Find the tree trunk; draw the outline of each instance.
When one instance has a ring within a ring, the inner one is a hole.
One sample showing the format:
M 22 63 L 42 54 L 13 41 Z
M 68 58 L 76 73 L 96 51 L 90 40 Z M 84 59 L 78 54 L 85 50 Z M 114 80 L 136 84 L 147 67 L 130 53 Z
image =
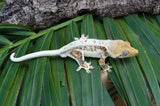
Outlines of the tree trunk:
M 141 12 L 145 12 L 154 14 L 158 14 L 160 11 L 160 0 L 6 0 L 6 2 L 0 14 L 0 23 L 18 24 L 35 27 L 42 28 L 49 27 L 62 19 L 71 18 L 76 17 L 77 14 L 88 11 L 94 12 L 97 15 L 102 16 L 117 17 L 129 14 L 130 13 Z

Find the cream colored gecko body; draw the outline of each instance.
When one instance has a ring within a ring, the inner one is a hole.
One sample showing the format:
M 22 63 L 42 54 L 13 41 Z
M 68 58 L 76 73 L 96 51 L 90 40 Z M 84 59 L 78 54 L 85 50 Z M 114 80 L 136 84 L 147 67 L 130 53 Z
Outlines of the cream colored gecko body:
M 11 60 L 15 62 L 19 62 L 30 59 L 45 56 L 54 56 L 58 55 L 64 58 L 65 57 L 70 57 L 76 60 L 79 65 L 78 69 L 75 71 L 79 71 L 82 67 L 83 68 L 88 72 L 86 73 L 90 73 L 90 70 L 88 69 L 92 69 L 95 67 L 91 66 L 90 67 L 91 62 L 87 63 L 84 58 L 84 57 L 88 57 L 99 58 L 99 63 L 101 67 L 104 71 L 109 71 L 111 67 L 107 64 L 105 64 L 105 58 L 107 58 L 109 56 L 113 58 L 122 58 L 134 56 L 138 54 L 138 50 L 137 50 L 132 47 L 131 47 L 130 43 L 125 41 L 119 40 L 105 40 L 89 39 L 83 35 L 82 35 L 80 39 L 76 38 L 74 39 L 76 40 L 68 44 L 57 50 L 49 50 L 32 53 L 21 57 L 17 58 L 14 57 L 15 53 L 12 53 L 10 57 Z

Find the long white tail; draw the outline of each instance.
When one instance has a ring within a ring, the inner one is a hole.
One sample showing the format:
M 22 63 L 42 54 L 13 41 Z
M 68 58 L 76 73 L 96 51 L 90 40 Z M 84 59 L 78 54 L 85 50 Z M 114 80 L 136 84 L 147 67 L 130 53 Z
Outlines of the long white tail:
M 48 56 L 53 56 L 60 55 L 60 50 L 48 50 L 44 51 L 41 51 L 29 54 L 16 58 L 14 57 L 15 55 L 15 53 L 12 53 L 10 56 L 11 61 L 18 62 L 24 61 L 30 59 L 39 57 Z

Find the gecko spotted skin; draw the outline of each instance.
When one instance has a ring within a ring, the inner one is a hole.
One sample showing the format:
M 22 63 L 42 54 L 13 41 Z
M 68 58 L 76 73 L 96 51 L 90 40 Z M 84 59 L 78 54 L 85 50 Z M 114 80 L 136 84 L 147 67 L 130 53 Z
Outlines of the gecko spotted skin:
M 11 60 L 15 62 L 19 62 L 30 59 L 39 57 L 48 56 L 61 56 L 62 58 L 69 57 L 75 60 L 79 65 L 79 66 L 76 71 L 78 71 L 82 68 L 84 68 L 88 74 L 89 72 L 90 74 L 90 69 L 92 69 L 95 67 L 91 66 L 91 62 L 86 62 L 84 57 L 100 58 L 99 60 L 99 64 L 101 67 L 103 71 L 110 71 L 111 66 L 105 63 L 105 59 L 109 56 L 113 58 L 124 58 L 128 57 L 135 56 L 138 54 L 138 50 L 132 47 L 131 46 L 129 42 L 121 40 L 102 40 L 92 39 L 88 39 L 88 36 L 84 37 L 86 36 L 83 34 L 82 34 L 81 38 L 75 38 L 75 41 L 72 42 L 68 44 L 57 50 L 49 50 L 41 51 L 25 55 L 21 57 L 15 58 L 15 53 L 12 53 L 10 57 Z

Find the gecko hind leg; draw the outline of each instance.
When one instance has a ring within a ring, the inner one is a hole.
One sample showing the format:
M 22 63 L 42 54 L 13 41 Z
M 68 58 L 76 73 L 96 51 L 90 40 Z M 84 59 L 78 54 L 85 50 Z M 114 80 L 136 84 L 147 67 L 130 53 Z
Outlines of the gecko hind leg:
M 88 69 L 92 69 L 95 67 L 91 66 L 91 62 L 87 63 L 84 59 L 84 55 L 82 51 L 78 50 L 72 50 L 71 53 L 70 51 L 68 56 L 72 58 L 77 61 L 77 62 L 79 65 L 79 66 L 76 71 L 80 71 L 81 68 L 84 68 L 88 74 L 89 72 L 90 74 L 90 70 Z
M 104 71 L 112 72 L 113 71 L 109 68 L 112 68 L 112 66 L 109 66 L 109 63 L 105 64 L 105 58 L 103 57 L 102 56 L 99 60 L 99 64 L 103 70 Z

